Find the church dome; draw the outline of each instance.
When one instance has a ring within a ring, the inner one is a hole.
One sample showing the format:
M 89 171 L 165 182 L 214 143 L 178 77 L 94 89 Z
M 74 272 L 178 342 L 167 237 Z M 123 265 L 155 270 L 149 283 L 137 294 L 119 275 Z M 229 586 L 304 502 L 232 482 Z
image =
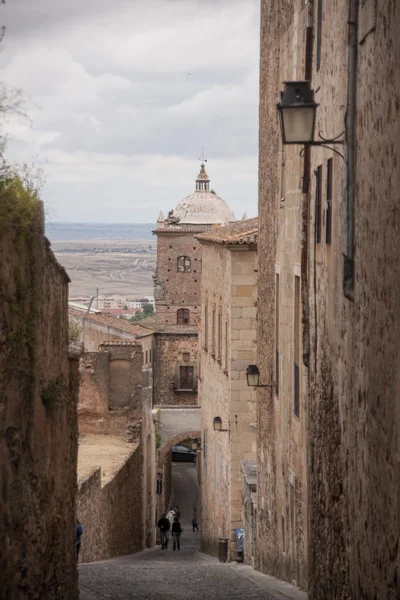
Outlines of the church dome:
M 223 224 L 235 220 L 234 214 L 225 201 L 214 192 L 209 190 L 209 184 L 210 180 L 205 170 L 205 165 L 202 163 L 200 172 L 196 180 L 196 191 L 183 199 L 177 206 L 172 215 L 179 218 L 179 225 L 194 225 Z

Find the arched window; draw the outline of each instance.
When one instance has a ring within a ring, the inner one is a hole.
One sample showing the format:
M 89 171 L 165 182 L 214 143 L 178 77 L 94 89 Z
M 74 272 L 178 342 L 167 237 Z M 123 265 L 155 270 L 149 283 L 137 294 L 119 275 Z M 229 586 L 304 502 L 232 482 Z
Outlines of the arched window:
M 180 325 L 189 325 L 190 323 L 190 311 L 186 309 L 179 309 L 177 312 L 177 324 Z
M 180 256 L 179 258 L 178 256 L 177 268 L 178 272 L 190 272 L 191 270 L 191 261 L 189 257 L 185 256 Z

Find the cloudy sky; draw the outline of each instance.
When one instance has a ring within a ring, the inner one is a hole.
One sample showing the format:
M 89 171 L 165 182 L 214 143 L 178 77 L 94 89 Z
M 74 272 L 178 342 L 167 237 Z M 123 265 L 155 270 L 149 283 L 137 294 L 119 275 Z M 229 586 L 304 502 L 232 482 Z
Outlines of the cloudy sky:
M 203 145 L 212 187 L 229 203 L 239 219 L 245 209 L 250 217 L 257 213 L 257 150 L 259 39 L 259 0 L 9 0 L 0 9 L 1 22 L 7 26 L 0 56 L 0 79 L 13 88 L 22 88 L 25 99 L 25 111 L 31 119 L 8 118 L 5 127 L 9 135 L 8 156 L 14 160 L 42 165 L 46 174 L 46 183 L 42 193 L 50 220 L 76 222 L 154 222 L 160 210 L 166 212 L 193 190 Z

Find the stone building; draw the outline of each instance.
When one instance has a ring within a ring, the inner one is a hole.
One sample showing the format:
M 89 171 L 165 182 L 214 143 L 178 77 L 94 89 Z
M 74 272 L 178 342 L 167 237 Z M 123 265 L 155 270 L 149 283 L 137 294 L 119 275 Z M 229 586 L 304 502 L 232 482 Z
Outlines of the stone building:
M 41 202 L 29 203 L 18 186 L 16 200 L 12 195 L 13 183 L 1 189 L 0 240 L 0 488 L 0 598 L 78 599 L 75 541 L 77 437 L 78 354 L 68 352 L 68 276 L 56 260 L 44 235 L 44 212 Z
M 157 228 L 153 233 L 157 235 L 157 266 L 154 278 L 156 314 L 154 400 L 156 405 L 197 405 L 197 370 L 198 354 L 197 349 L 201 310 L 201 290 L 202 252 L 200 244 L 194 236 L 216 225 L 224 224 L 235 219 L 234 215 L 222 198 L 209 189 L 210 180 L 202 163 L 200 172 L 196 180 L 196 191 L 185 198 L 171 211 L 166 219 L 160 214 Z
M 395 598 L 400 596 L 398 564 L 399 512 L 399 416 L 400 246 L 399 171 L 399 78 L 394 75 L 400 59 L 400 10 L 395 0 L 379 3 L 374 0 L 343 0 L 310 2 L 261 0 L 260 150 L 259 167 L 259 303 L 258 358 L 262 378 L 278 382 L 273 398 L 259 390 L 256 568 L 309 588 L 310 599 Z M 284 81 L 309 81 L 318 106 L 316 131 L 329 140 L 345 131 L 343 146 L 309 146 L 300 154 L 301 146 L 283 146 L 275 108 Z
M 229 537 L 228 560 L 236 560 L 236 529 L 243 527 L 243 476 L 240 461 L 254 460 L 256 455 L 256 438 L 254 425 L 256 421 L 256 391 L 247 386 L 246 373 L 247 365 L 256 363 L 257 270 L 257 242 L 258 222 L 257 218 L 234 223 L 196 236 L 197 241 L 201 243 L 203 271 L 201 280 L 202 314 L 201 337 L 199 345 L 200 359 L 199 391 L 202 419 L 201 494 L 202 498 L 202 548 L 212 554 L 218 553 L 218 537 Z M 214 418 L 222 420 L 222 431 L 214 431 Z

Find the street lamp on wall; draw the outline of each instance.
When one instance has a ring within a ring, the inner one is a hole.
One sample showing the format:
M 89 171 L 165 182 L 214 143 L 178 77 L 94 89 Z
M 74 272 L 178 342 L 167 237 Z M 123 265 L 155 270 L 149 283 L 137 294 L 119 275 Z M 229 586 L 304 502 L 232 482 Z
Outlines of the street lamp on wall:
M 218 416 L 213 419 L 213 427 L 214 431 L 219 432 L 229 432 L 229 429 L 227 428 L 222 428 L 222 419 Z
M 331 139 L 327 139 L 319 132 L 320 141 L 315 141 L 314 137 L 317 109 L 319 105 L 314 100 L 314 91 L 311 89 L 309 81 L 288 81 L 284 83 L 285 87 L 281 94 L 281 99 L 277 106 L 280 118 L 282 140 L 283 144 L 298 144 L 306 146 L 323 146 L 328 148 L 332 145 L 345 143 L 344 136 L 345 132 Z M 344 158 L 343 155 L 334 148 L 329 148 L 332 150 Z
M 248 365 L 246 372 L 247 384 L 249 387 L 270 388 L 271 390 L 277 385 L 272 380 L 270 384 L 264 384 L 260 383 L 260 373 L 259 369 L 257 365 Z

